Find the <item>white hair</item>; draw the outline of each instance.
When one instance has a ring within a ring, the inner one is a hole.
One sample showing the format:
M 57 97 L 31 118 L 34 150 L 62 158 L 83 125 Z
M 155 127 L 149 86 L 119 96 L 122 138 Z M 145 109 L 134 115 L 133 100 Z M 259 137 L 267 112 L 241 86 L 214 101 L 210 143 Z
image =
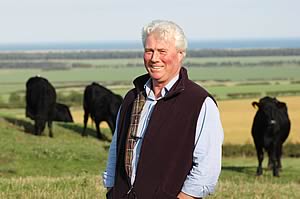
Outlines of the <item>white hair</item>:
M 145 43 L 148 35 L 154 32 L 159 34 L 159 37 L 163 39 L 167 39 L 171 37 L 175 38 L 175 45 L 177 49 L 178 50 L 182 50 L 186 53 L 187 45 L 187 40 L 181 27 L 180 27 L 175 23 L 171 21 L 161 20 L 154 20 L 142 28 L 142 39 L 143 45 L 145 48 Z

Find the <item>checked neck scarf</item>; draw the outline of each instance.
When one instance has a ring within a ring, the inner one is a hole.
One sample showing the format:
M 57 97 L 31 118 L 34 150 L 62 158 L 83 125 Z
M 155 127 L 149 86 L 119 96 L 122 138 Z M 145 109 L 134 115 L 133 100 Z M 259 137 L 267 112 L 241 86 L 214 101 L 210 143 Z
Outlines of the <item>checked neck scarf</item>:
M 133 103 L 133 106 L 131 114 L 130 122 L 126 144 L 125 157 L 125 167 L 128 177 L 131 178 L 132 174 L 132 166 L 133 150 L 138 139 L 137 134 L 138 125 L 140 117 L 143 107 L 145 103 L 145 91 L 141 91 L 137 96 Z

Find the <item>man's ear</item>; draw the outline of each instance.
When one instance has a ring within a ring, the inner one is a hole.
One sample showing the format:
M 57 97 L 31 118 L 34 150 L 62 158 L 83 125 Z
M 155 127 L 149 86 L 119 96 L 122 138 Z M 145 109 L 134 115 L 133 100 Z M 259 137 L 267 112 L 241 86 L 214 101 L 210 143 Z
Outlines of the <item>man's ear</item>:
M 181 50 L 178 51 L 178 56 L 181 62 L 183 60 L 186 54 L 186 52 Z

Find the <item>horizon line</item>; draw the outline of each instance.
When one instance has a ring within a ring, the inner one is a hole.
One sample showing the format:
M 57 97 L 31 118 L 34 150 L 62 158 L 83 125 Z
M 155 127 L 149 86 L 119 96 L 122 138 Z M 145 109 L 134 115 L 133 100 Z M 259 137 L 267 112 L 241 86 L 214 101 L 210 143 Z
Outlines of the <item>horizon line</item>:
M 96 43 L 105 43 L 109 44 L 121 42 L 122 43 L 140 43 L 143 41 L 139 40 L 119 39 L 121 40 L 86 40 L 66 41 L 17 41 L 11 42 L 13 41 L 7 42 L 0 42 L 1 45 L 13 45 L 40 44 L 76 44 L 89 43 L 87 44 Z M 188 39 L 188 43 L 191 42 L 203 42 L 210 41 L 208 42 L 219 41 L 257 41 L 262 40 L 266 41 L 270 40 L 300 40 L 300 36 L 298 37 L 262 37 L 242 38 L 200 38 Z

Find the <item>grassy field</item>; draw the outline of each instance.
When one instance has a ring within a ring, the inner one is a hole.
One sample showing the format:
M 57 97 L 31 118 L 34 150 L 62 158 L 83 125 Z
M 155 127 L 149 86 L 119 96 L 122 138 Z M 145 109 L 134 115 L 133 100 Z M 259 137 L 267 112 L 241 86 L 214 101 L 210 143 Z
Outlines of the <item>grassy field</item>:
M 78 68 L 67 70 L 52 70 L 30 69 L 0 69 L 0 82 L 4 84 L 13 83 L 25 83 L 29 77 L 34 76 L 38 74 L 47 78 L 53 83 L 66 82 L 74 82 L 97 81 L 107 82 L 118 81 L 130 81 L 135 77 L 146 72 L 143 66 L 138 67 L 122 67 L 118 68 L 114 67 L 110 68 Z M 199 81 L 217 80 L 228 81 L 264 80 L 273 80 L 280 79 L 299 80 L 300 72 L 300 67 L 296 66 L 272 67 L 250 66 L 246 67 L 231 66 L 233 67 L 189 67 L 189 75 L 192 80 Z
M 100 125 L 104 130 L 104 140 L 97 140 L 93 124 L 89 121 L 88 138 L 81 138 L 83 114 L 81 106 L 70 107 L 76 124 L 54 123 L 54 139 L 47 137 L 47 129 L 44 135 L 39 137 L 31 135 L 33 128 L 32 121 L 24 118 L 24 109 L 0 109 L 0 199 L 30 198 L 104 198 L 105 190 L 102 185 L 101 174 L 105 169 L 108 150 L 111 138 L 111 133 L 104 122 Z M 225 135 L 224 144 L 242 144 L 253 143 L 251 136 L 251 126 L 256 109 L 251 106 L 251 102 L 258 99 L 228 100 L 226 96 L 230 93 L 249 92 L 259 92 L 263 94 L 270 91 L 300 90 L 300 67 L 292 64 L 273 67 L 265 67 L 262 63 L 270 61 L 299 61 L 300 57 L 283 57 L 205 58 L 187 59 L 187 62 L 203 64 L 213 62 L 219 64 L 226 62 L 256 63 L 258 66 L 204 67 L 189 67 L 190 78 L 197 81 L 219 98 L 227 100 L 218 100 L 221 117 Z M 64 70 L 13 69 L 0 69 L 0 101 L 7 101 L 10 93 L 17 91 L 24 92 L 25 88 L 25 83 L 29 77 L 39 74 L 47 78 L 57 87 L 57 92 L 83 91 L 85 85 L 93 81 L 101 82 L 113 91 L 122 95 L 131 87 L 131 80 L 145 71 L 143 67 L 123 67 L 127 64 L 142 65 L 141 60 L 134 59 L 130 60 L 124 59 L 120 60 L 63 60 L 72 63 L 76 62 L 94 64 L 95 68 Z M 264 175 L 260 177 L 255 177 L 257 162 L 256 157 L 238 157 L 234 158 L 224 157 L 222 163 L 222 171 L 219 184 L 215 194 L 209 198 L 299 198 L 300 194 L 300 159 L 283 157 L 283 171 L 280 178 L 273 178 L 270 171 L 264 169 Z M 288 142 L 295 143 L 300 143 L 300 135 L 298 129 L 300 129 L 300 115 L 299 96 L 278 97 L 278 99 L 287 103 L 292 126 Z M 59 86 L 68 87 L 63 89 Z M 266 160 L 263 166 L 266 167 Z
M 300 93 L 300 67 L 287 66 L 282 68 L 274 67 L 231 67 L 189 68 L 190 77 L 198 82 L 219 99 L 229 99 L 229 94 L 244 93 L 255 93 L 259 92 L 262 96 L 269 92 L 276 91 L 295 91 Z M 29 77 L 39 74 L 44 77 L 48 78 L 51 83 L 56 87 L 57 92 L 63 92 L 66 94 L 75 91 L 83 93 L 84 87 L 94 81 L 99 82 L 120 95 L 124 95 L 132 86 L 132 79 L 145 71 L 143 67 L 132 67 L 130 68 L 101 68 L 77 69 L 58 71 L 45 71 L 34 69 L 26 70 L 22 69 L 14 70 L 10 70 L 4 69 L 0 70 L 0 102 L 7 103 L 11 93 L 17 92 L 22 96 L 25 91 L 25 84 Z
M 229 99 L 228 94 L 240 93 L 259 92 L 263 95 L 271 91 L 295 91 L 300 92 L 300 66 L 296 64 L 300 61 L 299 56 L 277 56 L 263 57 L 258 56 L 256 57 L 230 57 L 208 58 L 186 58 L 187 67 L 189 63 L 198 64 L 213 64 L 208 67 L 188 67 L 190 78 L 202 85 L 219 99 Z M 26 81 L 31 77 L 39 74 L 40 75 L 47 78 L 57 89 L 57 91 L 69 92 L 74 91 L 82 92 L 85 86 L 95 81 L 100 83 L 119 94 L 124 95 L 128 89 L 132 86 L 132 80 L 139 75 L 145 73 L 142 60 L 138 59 L 104 59 L 100 60 L 47 60 L 47 61 L 67 63 L 69 64 L 76 63 L 91 64 L 93 67 L 81 68 L 76 68 L 61 70 L 23 69 L 0 69 L 0 102 L 7 102 L 12 92 L 18 92 L 23 96 Z M 242 63 L 239 65 L 226 65 L 226 63 Z M 278 63 L 273 66 L 267 65 L 267 63 Z
M 111 136 L 108 130 L 104 130 L 104 140 L 96 140 L 94 130 L 88 129 L 89 137 L 83 139 L 80 135 L 83 126 L 76 124 L 71 124 L 55 123 L 54 128 L 54 138 L 49 138 L 46 131 L 44 135 L 39 137 L 33 135 L 29 133 L 33 129 L 31 120 L 16 118 L 14 113 L 9 114 L 1 112 L 0 115 L 0 134 L 1 138 L 0 143 L 1 152 L 0 157 L 0 198 L 75 198 L 104 198 L 105 190 L 102 184 L 101 174 L 104 170 Z M 255 177 L 255 173 L 257 164 L 256 158 L 246 158 L 244 157 L 232 158 L 227 157 L 223 158 L 221 178 L 215 194 L 209 198 L 297 198 L 300 194 L 300 180 L 297 174 L 300 172 L 300 158 L 283 158 L 283 170 L 280 178 L 275 178 L 271 176 L 271 171 L 265 169 L 263 177 Z M 263 165 L 266 169 L 266 160 Z
M 295 199 L 299 198 L 300 192 L 299 188 L 300 184 L 300 180 L 296 177 L 296 173 L 300 172 L 300 160 L 291 158 L 283 159 L 284 163 L 284 167 L 280 178 L 275 178 L 270 175 L 271 171 L 265 170 L 263 176 L 259 177 L 255 177 L 254 173 L 256 169 L 256 165 L 253 163 L 257 160 L 250 158 L 227 158 L 223 160 L 222 171 L 218 185 L 214 195 L 207 197 L 216 199 L 225 198 L 247 198 L 251 199 L 255 198 L 260 199 Z M 59 177 L 43 176 L 32 176 L 22 177 L 2 178 L 0 180 L 0 198 L 70 198 L 105 198 L 105 190 L 102 184 L 100 175 L 79 174 L 72 176 L 63 176 Z
M 94 81 L 102 82 L 108 85 L 114 82 L 123 82 L 130 85 L 133 78 L 146 72 L 143 66 L 139 66 L 137 67 L 110 67 L 78 68 L 67 70 L 52 70 L 30 69 L 0 69 L 0 81 L 1 87 L 0 94 L 10 91 L 23 90 L 25 83 L 30 77 L 38 74 L 48 79 L 55 85 L 60 85 L 63 83 L 84 83 Z M 218 84 L 228 81 L 235 82 L 260 81 L 283 80 L 294 81 L 300 80 L 300 67 L 293 65 L 288 65 L 284 66 L 269 67 L 259 66 L 245 66 L 241 67 L 237 66 L 219 67 L 189 67 L 189 75 L 192 80 L 205 82 L 210 81 L 219 81 Z

